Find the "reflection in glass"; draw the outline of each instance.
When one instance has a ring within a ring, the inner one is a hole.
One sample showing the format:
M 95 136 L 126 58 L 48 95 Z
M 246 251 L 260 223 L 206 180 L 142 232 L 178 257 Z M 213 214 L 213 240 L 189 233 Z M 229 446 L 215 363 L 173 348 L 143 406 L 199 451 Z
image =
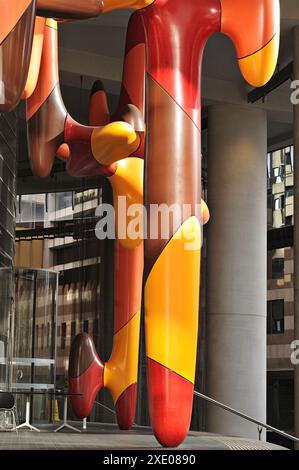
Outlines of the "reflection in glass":
M 293 145 L 285 148 L 269 153 L 267 157 L 267 175 L 268 201 L 267 205 L 268 209 L 268 229 L 279 228 L 286 226 L 293 225 L 294 205 L 294 150 Z
M 22 392 L 33 390 L 45 392 L 39 395 L 32 395 L 31 402 L 31 408 L 34 422 L 50 422 L 52 415 L 52 403 L 46 392 L 55 388 L 56 310 L 58 273 L 51 271 L 20 268 L 12 270 L 4 267 L 0 272 L 1 287 L 0 292 L 1 297 L 0 318 L 0 354 L 3 342 L 4 358 L 1 362 L 0 376 L 1 380 L 1 388 Z M 24 394 L 18 394 L 17 399 L 17 404 L 22 419 L 24 418 L 25 402 L 26 398 Z M 14 296 L 14 305 L 11 301 Z

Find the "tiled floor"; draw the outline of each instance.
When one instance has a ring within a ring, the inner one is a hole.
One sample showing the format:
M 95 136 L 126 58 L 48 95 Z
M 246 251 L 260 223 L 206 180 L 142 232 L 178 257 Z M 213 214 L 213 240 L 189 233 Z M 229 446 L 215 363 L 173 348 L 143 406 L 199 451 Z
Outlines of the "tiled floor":
M 80 433 L 70 432 L 65 430 L 58 433 L 52 432 L 56 427 L 43 426 L 40 433 L 22 430 L 17 433 L 13 432 L 0 432 L 0 450 L 94 450 L 105 449 L 122 450 L 161 449 L 161 448 L 148 428 L 134 428 L 128 432 L 119 431 L 114 425 L 97 425 L 89 424 L 87 431 Z M 233 450 L 260 449 L 280 449 L 274 445 L 253 440 L 219 436 L 210 434 L 191 432 L 181 447 L 182 449 L 199 450 L 204 450 L 229 449 Z

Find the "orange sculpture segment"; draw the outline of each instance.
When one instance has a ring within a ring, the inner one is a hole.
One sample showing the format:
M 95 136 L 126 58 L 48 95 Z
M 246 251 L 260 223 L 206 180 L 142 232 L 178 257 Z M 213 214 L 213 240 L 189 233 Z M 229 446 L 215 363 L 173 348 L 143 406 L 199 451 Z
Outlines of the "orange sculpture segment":
M 240 68 L 242 73 L 247 81 L 254 86 L 261 86 L 268 82 L 274 72 L 277 62 L 279 47 L 280 13 L 280 9 L 279 0 L 256 0 L 237 2 L 234 0 L 220 0 L 221 4 L 221 31 L 229 36 L 232 40 L 236 48 Z
M 36 0 L 0 0 L 1 19 L 0 24 L 0 113 L 12 111 L 18 104 L 24 91 L 29 68 L 33 38 L 36 7 Z

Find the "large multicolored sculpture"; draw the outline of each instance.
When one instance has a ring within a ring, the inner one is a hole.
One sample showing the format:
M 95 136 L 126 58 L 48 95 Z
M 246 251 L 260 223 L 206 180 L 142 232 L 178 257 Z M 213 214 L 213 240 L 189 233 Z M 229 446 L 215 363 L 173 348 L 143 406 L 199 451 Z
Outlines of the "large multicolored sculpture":
M 245 79 L 253 86 L 262 86 L 272 77 L 278 56 L 280 16 L 278 0 L 0 0 L 1 13 L 0 34 L 0 67 L 1 73 L 0 112 L 10 111 L 23 96 L 27 104 L 28 138 L 31 162 L 34 173 L 42 177 L 50 174 L 55 156 L 64 160 L 69 174 L 74 176 L 103 175 L 110 179 L 117 211 L 118 195 L 126 196 L 130 203 L 144 203 L 149 215 L 152 204 L 182 207 L 188 204 L 192 211 L 178 222 L 174 219 L 169 239 L 163 238 L 160 224 L 157 238 L 117 238 L 115 245 L 115 309 L 114 346 L 110 360 L 104 364 L 98 356 L 91 337 L 83 333 L 77 336 L 71 348 L 69 375 L 70 390 L 83 395 L 72 399 L 73 409 L 80 418 L 89 415 L 97 393 L 102 386 L 108 387 L 113 395 L 119 426 L 127 430 L 133 423 L 135 411 L 143 266 L 144 259 L 144 299 L 149 411 L 154 433 L 163 446 L 178 446 L 189 431 L 192 409 L 197 347 L 199 302 L 200 244 L 195 244 L 195 249 L 186 249 L 186 244 L 201 238 L 201 220 L 207 222 L 209 215 L 206 205 L 202 202 L 200 215 L 197 206 L 201 199 L 201 65 L 205 44 L 212 34 L 221 32 L 229 36 L 235 45 L 240 69 Z M 57 54 L 57 20 L 85 19 L 105 12 L 125 8 L 138 10 L 132 15 L 128 28 L 122 89 L 117 112 L 110 116 L 104 91 L 97 82 L 92 92 L 90 103 L 90 125 L 86 127 L 74 121 L 65 108 L 60 93 Z M 152 221 L 148 214 L 147 227 L 150 234 Z

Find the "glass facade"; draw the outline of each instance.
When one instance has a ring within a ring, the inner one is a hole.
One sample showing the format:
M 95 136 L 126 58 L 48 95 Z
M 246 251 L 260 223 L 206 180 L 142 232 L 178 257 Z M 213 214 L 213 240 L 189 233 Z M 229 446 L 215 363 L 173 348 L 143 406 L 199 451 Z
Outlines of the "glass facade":
M 7 331 L 2 341 L 2 348 L 3 357 L 1 361 L 1 389 L 7 389 L 16 392 L 18 409 L 20 420 L 24 419 L 26 392 L 35 391 L 41 392 L 31 396 L 33 418 L 35 422 L 49 422 L 52 418 L 52 398 L 50 401 L 47 392 L 55 389 L 56 379 L 56 313 L 58 285 L 58 273 L 44 270 L 2 268 L 0 272 L 1 288 L 1 295 L 0 318 L 3 323 L 0 331 Z
M 14 251 L 15 216 L 16 177 L 17 138 L 18 130 L 18 125 L 17 112 L 15 111 L 9 114 L 0 115 L 0 126 L 1 130 L 0 137 L 0 266 L 11 266 L 13 261 Z
M 275 299 L 277 300 L 268 301 L 267 306 L 267 334 L 284 334 L 284 299 Z
M 13 342 L 11 324 L 12 326 L 13 300 L 13 274 L 12 270 L 0 268 L 0 273 L 0 389 L 7 390 L 11 381 L 11 367 L 10 367 L 12 352 L 11 350 Z
M 294 255 L 292 243 L 294 218 L 294 149 L 291 145 L 268 154 L 267 158 L 268 176 L 268 217 L 267 224 L 269 249 L 267 259 L 268 266 L 267 295 L 267 367 L 268 371 L 267 382 L 267 422 L 272 425 L 291 433 L 294 431 L 294 367 L 290 360 L 290 345 L 294 339 Z M 270 441 L 276 437 L 270 433 L 268 437 Z M 283 446 L 291 444 L 284 441 Z
M 17 196 L 17 200 L 16 223 L 21 227 L 28 224 L 32 227 L 36 224 L 50 223 L 61 220 L 72 220 L 78 216 L 82 210 L 85 212 L 90 209 L 97 207 L 101 200 L 101 188 L 96 188 L 83 191 L 79 191 L 59 192 L 43 194 L 32 194 Z
M 103 358 L 108 359 L 111 353 L 113 336 L 113 304 L 114 282 L 113 264 L 114 256 L 114 240 L 99 241 L 95 235 L 95 227 L 98 219 L 95 215 L 95 210 L 102 201 L 113 203 L 113 198 L 110 182 L 102 179 L 97 188 L 82 187 L 77 191 L 62 191 L 44 194 L 31 194 L 19 196 L 17 203 L 17 226 L 15 263 L 19 266 L 30 266 L 59 271 L 59 278 L 56 356 L 56 387 L 61 388 L 67 387 L 69 353 L 71 344 L 76 334 L 85 331 L 92 335 L 98 352 Z M 89 421 L 114 422 L 115 418 L 109 409 L 114 409 L 110 393 L 103 389 L 98 400 L 102 405 L 95 405 Z M 24 235 L 30 227 L 30 234 L 39 233 L 40 237 L 19 238 L 20 229 Z M 39 324 L 38 333 L 41 345 L 45 336 L 42 332 L 47 327 Z M 56 234 L 49 237 L 45 234 L 48 229 L 55 228 Z M 69 407 L 69 418 L 76 418 Z M 65 230 L 70 226 L 74 227 L 71 232 Z M 42 218 L 36 217 L 38 212 Z
M 294 212 L 293 207 L 294 175 L 294 150 L 293 145 L 285 148 L 278 150 L 268 154 L 267 159 L 268 189 L 268 228 L 279 228 L 284 226 L 293 225 L 293 220 Z

